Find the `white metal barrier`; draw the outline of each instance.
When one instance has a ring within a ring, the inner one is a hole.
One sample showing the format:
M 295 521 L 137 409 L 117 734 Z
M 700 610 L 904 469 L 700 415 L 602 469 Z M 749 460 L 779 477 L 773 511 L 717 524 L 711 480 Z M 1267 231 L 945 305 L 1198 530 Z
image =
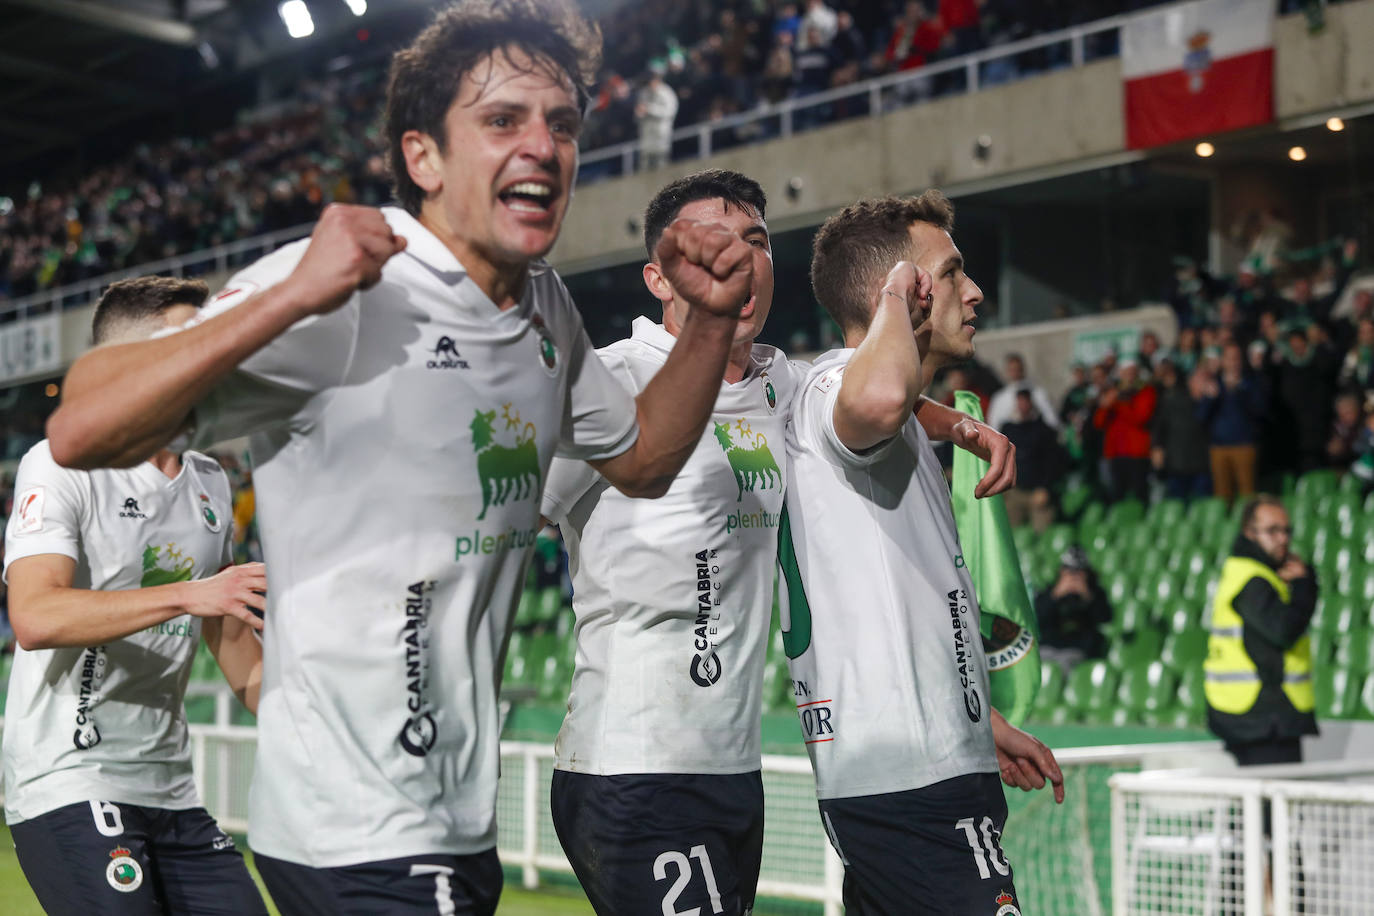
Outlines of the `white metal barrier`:
M 1326 916 L 1369 916 L 1374 913 L 1374 762 L 1360 762 L 1242 769 L 1226 775 L 1192 775 L 1154 772 L 1117 774 L 1111 778 L 1113 916 L 1184 916 L 1288 916 L 1299 913 Z

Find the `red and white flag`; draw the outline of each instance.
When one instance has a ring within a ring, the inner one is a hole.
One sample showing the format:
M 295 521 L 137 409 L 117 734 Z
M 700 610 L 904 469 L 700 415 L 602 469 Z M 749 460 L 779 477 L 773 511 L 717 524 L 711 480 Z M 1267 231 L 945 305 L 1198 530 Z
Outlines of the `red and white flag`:
M 1273 117 L 1273 0 L 1197 0 L 1141 15 L 1121 27 L 1121 47 L 1127 148 L 1137 149 L 1269 122 Z

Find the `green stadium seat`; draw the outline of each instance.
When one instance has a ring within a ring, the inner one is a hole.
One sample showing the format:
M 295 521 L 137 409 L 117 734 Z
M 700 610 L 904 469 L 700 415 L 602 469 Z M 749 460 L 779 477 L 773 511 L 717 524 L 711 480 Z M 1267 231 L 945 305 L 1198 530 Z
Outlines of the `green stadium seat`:
M 186 719 L 188 723 L 203 724 L 213 724 L 215 720 L 215 709 L 216 701 L 213 695 L 188 696 L 185 700 Z
M 1163 638 L 1156 629 L 1141 629 L 1134 631 L 1123 631 L 1121 636 L 1109 647 L 1107 660 L 1119 668 L 1145 665 L 1159 658 L 1162 650 Z
M 1077 542 L 1077 534 L 1073 526 L 1068 524 L 1056 524 L 1049 527 L 1040 540 L 1044 545 L 1043 549 L 1057 559 L 1067 548 Z
M 1177 692 L 1177 700 L 1180 707 L 1194 714 L 1205 714 L 1206 702 L 1204 690 L 1204 674 L 1201 665 L 1180 671 Z
M 1182 525 L 1186 514 L 1186 506 L 1181 500 L 1173 499 L 1164 499 L 1152 506 L 1147 513 L 1146 520 L 1147 525 L 1157 532 L 1163 534 L 1171 531 Z
M 1111 505 L 1104 518 L 1105 525 L 1110 530 L 1117 532 L 1123 532 L 1134 528 L 1144 519 L 1145 511 L 1144 506 L 1138 501 L 1134 499 L 1123 499 Z
M 1360 700 L 1358 710 L 1360 718 L 1368 720 L 1374 719 L 1374 674 L 1365 678 L 1364 685 L 1360 693 Z
M 1371 649 L 1370 645 L 1371 633 L 1361 626 L 1332 639 L 1335 646 L 1334 662 L 1337 667 L 1347 670 L 1353 675 L 1362 676 L 1371 673 Z
M 1041 660 L 1040 682 L 1031 715 L 1038 721 L 1050 721 L 1056 707 L 1061 706 L 1065 680 L 1062 667 L 1058 664 Z
M 1161 660 L 1169 667 L 1180 674 L 1194 668 L 1200 668 L 1207 655 L 1209 638 L 1207 630 L 1197 627 L 1192 627 L 1179 632 L 1171 633 L 1166 637 L 1161 652 Z
M 539 591 L 537 598 L 537 605 L 535 610 L 537 623 L 548 624 L 556 621 L 565 604 L 565 600 L 562 590 L 556 586 L 550 586 Z
M 1076 486 L 1066 488 L 1060 500 L 1060 507 L 1065 517 L 1071 518 L 1079 514 L 1080 510 L 1085 509 L 1091 505 L 1092 488 L 1084 483 Z
M 513 623 L 514 627 L 518 629 L 528 627 L 534 623 L 537 618 L 538 610 L 538 592 L 531 588 L 527 588 L 522 593 L 519 600 L 515 617 Z
M 1148 725 L 1157 726 L 1165 723 L 1172 715 L 1177 706 L 1177 688 L 1178 676 L 1162 662 L 1154 661 L 1146 668 L 1146 694 L 1141 714 L 1141 720 Z
M 1216 498 L 1207 498 L 1194 501 L 1187 511 L 1186 518 L 1189 527 L 1194 531 L 1205 532 L 1220 525 L 1227 518 L 1228 508 L 1224 501 Z
M 1114 725 L 1120 726 L 1135 722 L 1143 710 L 1148 689 L 1146 666 L 1128 666 L 1122 670 L 1118 683 L 1114 706 L 1111 711 L 1111 718 Z
M 1337 668 L 1316 671 L 1314 686 L 1316 697 L 1316 711 L 1318 719 L 1343 719 L 1350 718 L 1354 715 L 1359 697 L 1359 685 L 1348 671 Z
M 1322 497 L 1334 494 L 1337 490 L 1339 481 L 1335 471 L 1328 469 L 1320 469 L 1305 473 L 1297 480 L 1294 493 L 1295 502 L 1299 505 L 1309 503 L 1314 505 Z
M 1112 703 L 1116 690 L 1118 674 L 1103 660 L 1081 662 L 1071 673 L 1065 685 L 1064 704 L 1077 717 L 1089 722 L 1104 723 L 1109 720 Z
M 572 670 L 572 666 L 565 661 L 561 652 L 556 650 L 543 660 L 538 687 L 538 699 L 550 702 L 565 702 L 570 689 Z
M 1120 603 L 1113 605 L 1113 619 L 1110 625 L 1110 629 L 1114 634 L 1133 633 L 1146 629 L 1149 623 L 1148 608 L 1135 598 L 1127 598 Z
M 1120 608 L 1133 594 L 1133 580 L 1132 576 L 1123 571 L 1116 571 L 1104 577 L 1103 584 L 1107 594 L 1109 602 L 1113 608 Z

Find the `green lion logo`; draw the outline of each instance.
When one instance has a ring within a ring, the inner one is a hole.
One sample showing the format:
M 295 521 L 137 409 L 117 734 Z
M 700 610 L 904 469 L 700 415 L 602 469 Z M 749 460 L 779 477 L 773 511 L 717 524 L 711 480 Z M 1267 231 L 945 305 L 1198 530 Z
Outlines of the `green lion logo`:
M 757 488 L 770 489 L 781 479 L 780 471 L 768 447 L 766 437 L 761 433 L 755 434 L 747 421 L 741 419 L 734 424 L 735 432 L 742 440 L 749 443 L 748 447 L 735 445 L 731 437 L 731 424 L 714 423 L 714 432 L 735 475 L 738 487 L 737 501 L 742 501 L 742 493 Z
M 169 543 L 160 548 L 149 544 L 143 552 L 142 565 L 141 587 L 150 587 L 192 580 L 194 561 L 192 557 L 181 552 L 174 543 Z
M 477 457 L 477 467 L 483 495 L 483 508 L 477 520 L 484 519 L 488 508 L 493 505 L 504 505 L 508 499 L 524 499 L 538 494 L 541 481 L 540 463 L 535 440 L 536 428 L 533 423 L 522 423 L 518 410 L 512 413 L 510 403 L 501 407 L 506 431 L 517 430 L 515 444 L 508 447 L 495 442 L 496 411 L 476 411 L 470 426 L 473 436 L 473 447 Z

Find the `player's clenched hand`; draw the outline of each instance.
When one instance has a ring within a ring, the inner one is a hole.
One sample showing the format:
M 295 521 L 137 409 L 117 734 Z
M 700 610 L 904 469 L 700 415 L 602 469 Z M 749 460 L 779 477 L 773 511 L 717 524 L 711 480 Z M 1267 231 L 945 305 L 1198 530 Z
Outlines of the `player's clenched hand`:
M 893 297 L 905 303 L 913 328 L 917 327 L 925 320 L 929 313 L 933 286 L 933 279 L 930 273 L 909 261 L 902 260 L 897 262 L 890 270 L 879 293 L 879 300 L 874 306 L 881 307 L 885 298 Z
M 1001 493 L 1015 486 L 1016 480 L 1015 446 L 1006 436 L 989 426 L 970 417 L 956 423 L 951 431 L 951 441 L 957 446 L 990 463 L 990 468 L 975 488 L 974 497 L 981 498 Z
M 1011 725 L 997 710 L 993 709 L 991 718 L 995 746 L 1002 780 L 1006 785 L 1029 791 L 1043 788 L 1048 780 L 1052 785 L 1056 804 L 1064 801 L 1064 781 L 1062 772 L 1051 750 L 1035 737 Z
M 184 584 L 188 597 L 185 602 L 187 612 L 195 616 L 207 618 L 230 616 L 238 618 L 257 630 L 263 630 L 263 622 L 250 608 L 264 608 L 267 583 L 264 565 L 259 562 L 228 567 L 212 577 L 188 582 Z
M 718 224 L 679 218 L 666 228 L 656 248 L 656 254 L 664 273 L 675 292 L 683 296 L 692 306 L 718 316 L 736 318 L 753 293 L 753 248 L 736 233 Z
M 299 299 L 304 314 L 326 313 L 339 307 L 357 290 L 370 288 L 380 280 L 383 264 L 406 247 L 406 239 L 393 233 L 379 209 L 331 203 L 323 212 L 313 232 L 306 252 L 286 282 L 291 283 L 299 292 Z

